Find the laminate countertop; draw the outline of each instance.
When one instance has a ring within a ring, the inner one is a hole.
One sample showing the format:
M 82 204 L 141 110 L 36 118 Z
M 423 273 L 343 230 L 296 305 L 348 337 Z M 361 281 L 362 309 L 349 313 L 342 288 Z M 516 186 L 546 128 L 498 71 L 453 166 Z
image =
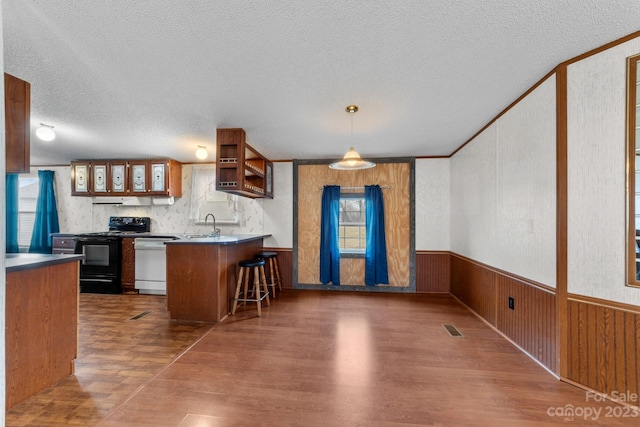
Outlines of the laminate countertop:
M 165 242 L 166 245 L 214 245 L 234 245 L 270 237 L 272 234 L 228 234 L 215 237 L 199 234 L 190 235 L 176 235 L 177 239 Z
M 76 261 L 84 259 L 84 255 L 80 254 L 68 254 L 64 255 L 60 254 L 40 254 L 18 253 L 12 253 L 5 256 L 6 273 L 31 269 L 52 265 Z

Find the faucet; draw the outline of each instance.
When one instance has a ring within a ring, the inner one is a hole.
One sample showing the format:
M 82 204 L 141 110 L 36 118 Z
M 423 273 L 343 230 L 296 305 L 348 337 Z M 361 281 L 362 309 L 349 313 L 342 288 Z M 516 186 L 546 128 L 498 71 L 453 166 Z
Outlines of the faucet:
M 205 228 L 207 225 L 208 218 L 210 215 L 213 219 L 213 228 L 211 234 L 210 232 L 210 236 L 217 237 L 221 236 L 220 235 L 220 229 L 216 227 L 216 221 L 215 217 L 212 213 L 208 213 L 205 217 Z

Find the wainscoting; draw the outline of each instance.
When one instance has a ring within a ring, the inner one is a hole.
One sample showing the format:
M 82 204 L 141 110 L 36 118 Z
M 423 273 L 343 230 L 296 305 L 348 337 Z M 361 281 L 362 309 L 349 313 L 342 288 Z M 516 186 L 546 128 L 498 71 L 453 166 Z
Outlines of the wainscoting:
M 416 293 L 450 293 L 451 271 L 450 252 L 444 252 L 416 251 Z
M 451 293 L 496 329 L 552 372 L 558 373 L 556 296 L 554 289 L 506 273 L 450 252 L 426 251 L 416 251 L 416 293 Z M 636 307 L 575 295 L 569 295 L 568 306 L 568 380 L 588 388 L 611 395 L 624 393 L 640 395 L 640 310 Z M 284 288 L 292 288 L 292 249 L 266 248 L 277 252 Z M 509 297 L 513 298 L 513 309 L 509 309 Z
M 278 254 L 277 259 L 282 282 L 282 287 L 288 289 L 292 289 L 292 273 L 293 269 L 292 256 L 292 249 L 286 248 L 269 248 L 265 247 L 264 250 L 269 251 L 277 252 Z
M 622 394 L 630 395 L 635 393 L 636 401 L 627 402 L 633 405 L 638 405 L 637 397 L 640 393 L 640 313 L 637 307 L 618 304 L 614 305 L 610 302 L 576 295 L 569 295 L 568 302 L 569 339 L 568 352 L 568 379 L 609 395 Z
M 556 315 L 556 299 L 554 290 L 507 274 L 455 254 L 451 254 L 451 293 L 532 357 L 553 372 L 557 372 Z M 509 297 L 513 298 L 513 309 L 509 309 Z

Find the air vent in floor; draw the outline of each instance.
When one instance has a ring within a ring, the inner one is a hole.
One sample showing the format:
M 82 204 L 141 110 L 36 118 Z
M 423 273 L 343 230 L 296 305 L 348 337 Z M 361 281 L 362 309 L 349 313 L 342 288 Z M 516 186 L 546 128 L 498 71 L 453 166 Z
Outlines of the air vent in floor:
M 152 313 L 150 312 L 152 311 L 145 311 L 137 315 L 130 318 L 129 320 L 135 321 L 133 320 L 138 320 Z
M 463 337 L 463 336 L 459 330 L 454 326 L 456 325 L 448 324 L 444 324 L 442 325 L 452 337 Z

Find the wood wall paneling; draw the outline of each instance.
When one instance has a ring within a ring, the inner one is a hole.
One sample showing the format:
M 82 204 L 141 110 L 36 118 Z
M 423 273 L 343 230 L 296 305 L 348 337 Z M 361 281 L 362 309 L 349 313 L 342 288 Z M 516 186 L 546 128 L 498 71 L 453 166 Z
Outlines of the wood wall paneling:
M 486 266 L 452 254 L 451 259 L 451 293 L 532 357 L 553 372 L 557 371 L 556 336 L 556 300 L 553 292 L 491 269 Z M 508 303 L 509 296 L 514 298 L 514 310 L 510 309 Z
M 450 293 L 451 268 L 450 255 L 448 252 L 434 252 L 418 251 L 416 254 L 416 293 Z
M 411 285 L 411 191 L 411 162 L 381 163 L 372 169 L 345 172 L 328 168 L 326 164 L 306 164 L 298 166 L 297 217 L 298 224 L 297 235 L 297 283 L 312 284 L 319 284 L 319 239 L 322 187 L 326 185 L 336 185 L 354 187 L 377 184 L 391 187 L 383 190 L 385 207 L 385 224 L 390 286 L 407 287 Z M 364 285 L 364 259 L 341 258 L 341 282 L 345 285 Z
M 577 300 L 578 297 L 569 298 L 568 311 L 570 344 L 568 348 L 568 379 L 586 386 L 597 391 L 611 395 L 622 394 L 640 396 L 640 375 L 639 371 L 640 347 L 640 313 L 627 311 L 620 308 L 608 306 L 594 302 Z M 627 402 L 639 407 L 639 399 Z
M 496 326 L 496 292 L 495 275 L 493 272 L 467 260 L 453 256 L 451 262 L 451 292 L 464 303 L 493 326 Z
M 277 261 L 282 282 L 282 287 L 285 289 L 289 289 L 293 288 L 292 283 L 293 261 L 292 250 L 288 248 L 264 248 L 265 251 L 273 251 L 278 253 Z

